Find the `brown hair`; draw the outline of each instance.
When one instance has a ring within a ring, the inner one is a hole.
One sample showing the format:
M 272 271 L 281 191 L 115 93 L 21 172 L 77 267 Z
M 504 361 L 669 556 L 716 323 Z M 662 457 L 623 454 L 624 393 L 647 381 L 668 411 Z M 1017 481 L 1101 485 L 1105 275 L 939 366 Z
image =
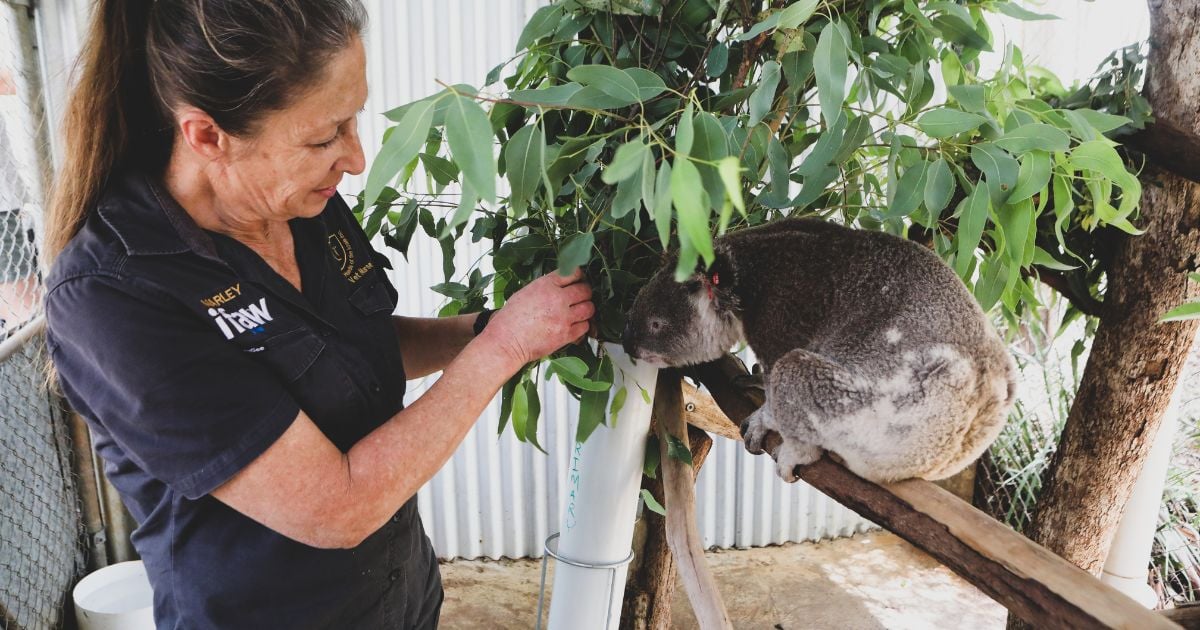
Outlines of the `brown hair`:
M 98 0 L 80 56 L 80 75 L 68 101 L 64 121 L 64 160 L 54 180 L 46 222 L 45 253 L 52 260 L 80 229 L 113 173 L 132 167 L 159 175 L 167 163 L 174 140 L 173 110 L 182 104 L 196 107 L 210 115 L 223 130 L 235 135 L 253 135 L 265 114 L 287 107 L 291 100 L 318 81 L 329 58 L 344 48 L 366 28 L 366 14 L 360 0 Z

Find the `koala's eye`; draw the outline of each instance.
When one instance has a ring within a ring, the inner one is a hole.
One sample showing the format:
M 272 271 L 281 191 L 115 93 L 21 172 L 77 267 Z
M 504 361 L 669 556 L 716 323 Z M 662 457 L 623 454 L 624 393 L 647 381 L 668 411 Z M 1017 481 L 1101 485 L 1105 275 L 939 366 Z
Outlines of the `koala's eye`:
M 666 326 L 665 320 L 657 318 L 654 318 L 648 321 L 649 328 L 652 333 L 657 333 L 662 331 Z

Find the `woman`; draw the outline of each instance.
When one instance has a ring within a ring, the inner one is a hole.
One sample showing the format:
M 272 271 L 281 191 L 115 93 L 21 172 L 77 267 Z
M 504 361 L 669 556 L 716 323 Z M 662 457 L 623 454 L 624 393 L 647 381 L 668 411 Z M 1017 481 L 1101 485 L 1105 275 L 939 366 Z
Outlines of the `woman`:
M 336 189 L 342 176 L 365 168 L 354 119 L 366 100 L 363 44 L 364 11 L 357 0 L 100 0 L 66 121 L 66 160 L 58 176 L 48 233 L 49 252 L 57 256 L 47 284 L 48 343 L 64 394 L 89 424 L 109 475 L 139 524 L 133 536 L 154 586 L 156 623 L 163 628 L 382 628 L 435 627 L 442 596 L 436 561 L 417 514 L 415 494 L 447 459 L 502 384 L 523 365 L 585 335 L 593 309 L 582 275 L 544 277 L 519 291 L 490 319 L 465 316 L 434 321 L 391 317 L 397 295 L 385 276 L 386 259 L 373 251 Z M 409 408 L 401 409 L 405 380 L 441 370 L 439 381 Z

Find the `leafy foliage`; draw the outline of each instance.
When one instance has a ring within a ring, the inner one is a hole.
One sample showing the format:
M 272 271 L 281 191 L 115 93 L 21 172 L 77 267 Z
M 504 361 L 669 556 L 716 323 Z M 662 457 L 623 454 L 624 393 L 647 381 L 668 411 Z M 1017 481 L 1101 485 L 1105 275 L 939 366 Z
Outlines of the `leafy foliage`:
M 1015 324 L 1037 303 L 1036 278 L 1052 275 L 1078 299 L 1096 299 L 1101 289 L 1102 232 L 1115 229 L 1135 234 L 1140 185 L 1109 136 L 1144 123 L 1148 115 L 1137 107 L 1109 108 L 1122 84 L 1117 72 L 1085 91 L 1068 92 L 1046 71 L 1026 66 L 1019 51 L 1008 47 L 994 76 L 980 76 L 979 55 L 993 46 L 985 12 L 997 11 L 1025 19 L 1046 18 L 1009 1 L 919 2 L 915 0 L 566 0 L 536 10 L 521 34 L 516 56 L 492 70 L 482 89 L 460 84 L 386 113 L 393 122 L 358 209 L 368 230 L 405 254 L 418 225 L 449 254 L 468 231 L 474 241 L 490 239 L 492 273 L 458 272 L 447 254 L 444 283 L 434 288 L 451 299 L 442 314 L 477 310 L 489 295 L 496 305 L 542 273 L 583 265 L 596 290 L 600 339 L 619 340 L 627 307 L 667 250 L 678 250 L 678 276 L 713 261 L 713 235 L 789 216 L 811 216 L 912 238 L 933 247 L 972 288 L 979 302 Z M 586 348 L 570 348 L 544 366 L 530 366 L 506 386 L 502 430 L 510 417 L 519 438 L 533 439 L 537 374 L 556 375 L 581 399 L 580 440 L 606 419 L 612 363 Z M 494 188 L 497 173 L 507 182 L 507 192 Z

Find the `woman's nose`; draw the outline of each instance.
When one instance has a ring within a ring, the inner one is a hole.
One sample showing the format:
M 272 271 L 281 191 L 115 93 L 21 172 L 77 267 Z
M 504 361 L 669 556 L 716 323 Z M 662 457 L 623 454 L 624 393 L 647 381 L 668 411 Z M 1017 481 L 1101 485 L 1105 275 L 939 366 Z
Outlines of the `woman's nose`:
M 358 175 L 365 171 L 365 157 L 357 130 L 355 132 L 348 135 L 347 149 L 346 154 L 341 158 L 339 166 L 341 170 L 352 175 Z

